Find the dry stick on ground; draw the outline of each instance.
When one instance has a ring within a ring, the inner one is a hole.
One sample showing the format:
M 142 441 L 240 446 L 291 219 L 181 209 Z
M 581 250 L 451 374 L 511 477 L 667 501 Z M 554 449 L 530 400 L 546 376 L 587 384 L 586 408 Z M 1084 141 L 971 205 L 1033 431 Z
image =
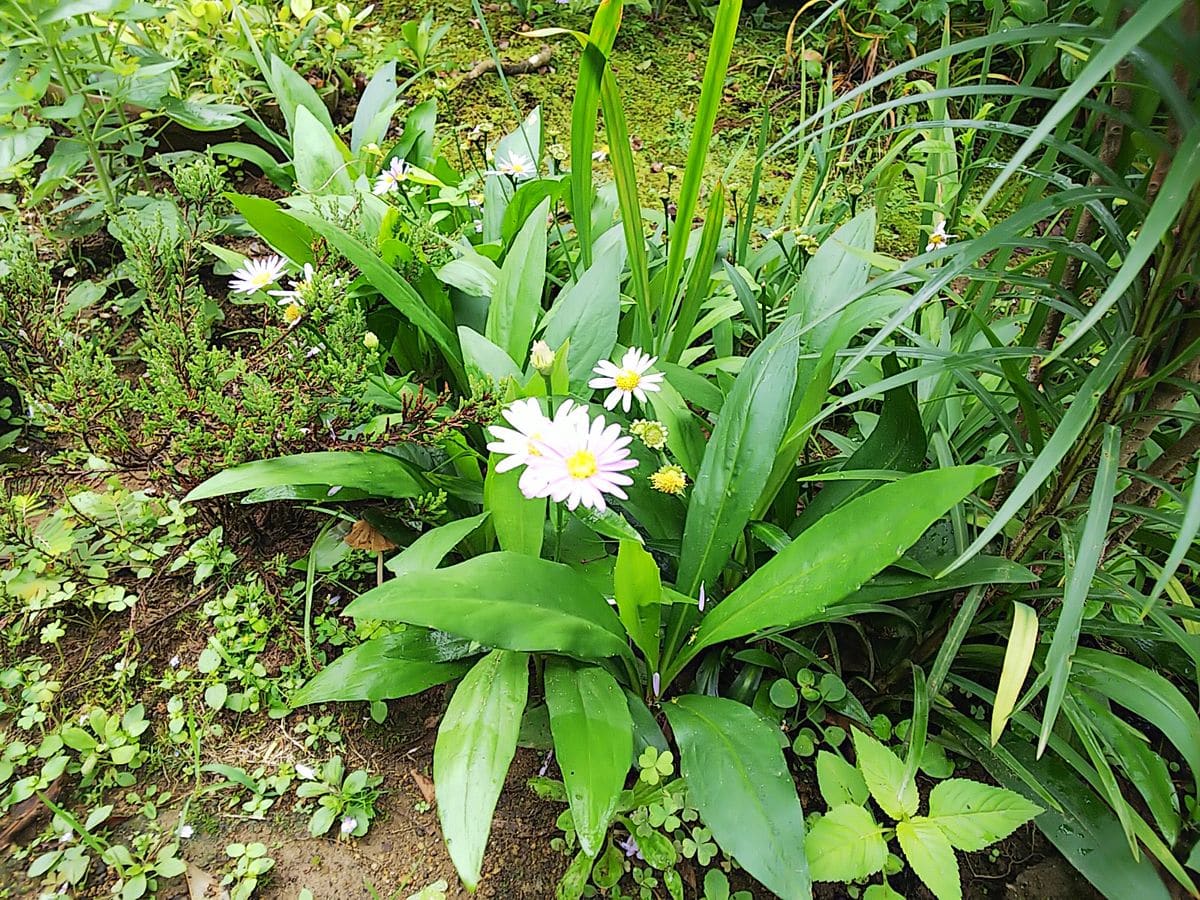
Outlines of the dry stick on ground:
M 537 53 L 523 60 L 512 62 L 502 62 L 503 74 L 507 76 L 532 73 L 548 65 L 554 56 L 553 46 L 544 45 Z M 467 74 L 463 76 L 462 81 L 472 81 L 489 72 L 496 71 L 497 63 L 495 59 L 490 58 L 477 62 Z

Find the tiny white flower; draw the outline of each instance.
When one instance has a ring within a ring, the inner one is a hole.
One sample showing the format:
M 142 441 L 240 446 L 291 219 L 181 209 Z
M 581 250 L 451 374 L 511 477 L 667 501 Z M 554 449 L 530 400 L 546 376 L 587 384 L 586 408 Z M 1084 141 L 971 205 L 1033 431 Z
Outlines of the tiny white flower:
M 286 290 L 278 290 L 268 291 L 271 295 L 279 298 L 278 306 L 286 306 L 293 303 L 301 306 L 305 305 L 302 294 L 311 287 L 315 274 L 315 269 L 311 263 L 305 263 L 303 269 L 303 277 L 296 279 L 290 279 L 290 288 Z
M 393 158 L 388 168 L 380 173 L 373 188 L 373 193 L 377 195 L 382 196 L 394 190 L 403 182 L 408 180 L 411 168 L 407 162 L 398 158 Z
M 183 839 L 191 838 L 194 834 L 194 828 L 189 824 L 184 824 L 179 827 L 178 832 L 179 837 Z
M 482 234 L 484 228 L 484 224 L 482 220 L 476 220 L 474 223 L 474 229 L 477 234 Z
M 496 156 L 495 169 L 491 174 L 502 174 L 510 177 L 515 181 L 526 180 L 533 177 L 536 173 L 533 160 L 529 157 L 516 151 L 511 151 L 505 156 Z
M 596 162 L 603 162 L 607 160 L 608 154 L 606 150 L 597 150 L 592 153 L 592 160 Z
M 343 835 L 349 835 L 353 833 L 358 826 L 357 820 L 354 817 L 348 816 L 343 818 L 340 826 L 340 830 Z
M 296 774 L 306 780 L 313 780 L 316 776 L 316 772 L 314 768 L 308 765 L 299 762 L 295 767 Z
M 253 294 L 277 283 L 284 273 L 286 262 L 282 256 L 274 255 L 259 259 L 248 259 L 240 270 L 234 273 L 230 281 L 230 288 L 236 293 Z
M 169 665 L 173 668 L 178 668 L 181 664 L 181 659 L 179 655 L 173 655 L 169 661 Z
M 310 346 L 306 352 L 305 357 L 310 359 L 320 354 L 325 350 L 325 343 L 319 343 L 318 345 Z
M 663 373 L 648 372 L 657 359 L 631 347 L 624 355 L 619 366 L 608 360 L 602 360 L 593 370 L 599 377 L 591 379 L 587 384 L 594 389 L 613 389 L 604 402 L 605 409 L 614 409 L 619 402 L 626 413 L 630 410 L 633 397 L 644 404 L 647 400 L 646 393 L 661 391 L 660 383 L 664 377 Z
M 930 235 L 926 248 L 926 252 L 931 252 L 943 248 L 948 245 L 949 241 L 957 237 L 955 234 L 948 234 L 946 231 L 946 223 L 945 219 L 941 219 L 936 224 Z

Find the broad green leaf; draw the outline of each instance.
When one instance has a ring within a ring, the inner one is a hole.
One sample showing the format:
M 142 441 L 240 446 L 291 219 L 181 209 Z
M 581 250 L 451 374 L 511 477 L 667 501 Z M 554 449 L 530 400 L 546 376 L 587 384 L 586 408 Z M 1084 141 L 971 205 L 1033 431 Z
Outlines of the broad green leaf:
M 822 797 L 830 808 L 845 804 L 864 805 L 868 797 L 868 789 L 866 783 L 858 769 L 836 754 L 823 750 L 818 753 L 816 760 L 816 771 L 819 789 Z
M 896 834 L 902 850 L 913 870 L 939 900 L 961 900 L 962 894 L 958 866 L 953 848 L 937 825 L 919 816 L 912 820 L 897 823 Z
M 269 72 L 265 73 L 271 82 L 272 93 L 284 117 L 289 134 L 296 140 L 296 126 L 298 109 L 302 108 L 312 115 L 329 133 L 333 133 L 334 129 L 329 110 L 309 82 L 277 56 L 270 57 Z
M 278 204 L 267 198 L 228 192 L 227 197 L 250 225 L 267 244 L 297 265 L 314 262 L 312 245 L 316 237 L 309 228 L 281 209 Z
M 682 298 L 679 302 L 677 316 L 673 308 L 671 317 L 660 317 L 660 330 L 667 324 L 672 330 L 662 337 L 669 339 L 664 360 L 676 364 L 691 342 L 701 307 L 709 295 L 709 289 L 712 278 L 712 267 L 725 224 L 724 184 L 718 182 L 709 203 L 699 243 L 692 261 L 692 269 L 687 281 Z
M 267 151 L 262 147 L 244 142 L 234 141 L 209 145 L 208 152 L 215 156 L 228 156 L 247 161 L 259 168 L 271 182 L 285 192 L 290 192 L 294 186 L 294 179 L 290 172 L 291 163 L 282 165 Z
M 332 701 L 387 700 L 411 695 L 462 676 L 469 666 L 467 662 L 433 662 L 398 658 L 395 654 L 396 647 L 403 642 L 404 635 L 390 635 L 369 640 L 343 654 L 307 682 L 290 700 L 293 707 Z
M 633 747 L 632 722 L 625 695 L 611 674 L 599 667 L 578 665 L 562 659 L 549 657 L 545 669 L 545 691 L 556 758 L 562 772 L 574 825 L 584 853 L 593 858 L 601 851 L 630 767 Z
M 795 337 L 800 323 L 793 319 L 776 329 L 750 356 L 736 379 L 708 444 L 689 501 L 677 583 L 682 591 L 694 596 L 702 583 L 714 584 L 747 522 L 775 459 L 775 453 L 787 423 L 792 393 L 795 386 L 799 345 Z
M 952 592 L 979 585 L 1018 584 L 1031 584 L 1038 580 L 1036 575 L 1026 567 L 1001 557 L 980 555 L 943 578 L 924 577 L 893 569 L 878 575 L 847 598 L 847 602 L 866 603 L 880 603 L 922 596 L 934 593 Z
M 873 799 L 888 816 L 895 820 L 905 819 L 914 815 L 918 809 L 919 797 L 915 779 L 905 777 L 905 764 L 893 752 L 873 737 L 855 728 L 852 735 L 858 767 Z
M 568 358 L 571 386 L 580 389 L 585 388 L 594 366 L 602 359 L 607 359 L 616 342 L 620 313 L 620 285 L 625 256 L 621 230 L 615 226 L 597 241 L 595 261 L 581 273 L 577 281 L 567 286 L 558 296 L 546 319 L 544 338 L 556 352 L 569 340 Z
M 1038 616 L 1032 608 L 1020 602 L 1014 602 L 1012 622 L 991 717 L 991 738 L 994 745 L 998 741 L 1017 703 L 1038 643 Z
M 663 706 L 681 752 L 681 770 L 691 798 L 717 843 L 757 880 L 784 900 L 812 897 L 811 881 L 804 855 L 805 835 L 803 812 L 780 747 L 776 730 L 744 705 L 728 699 L 688 694 Z
M 813 327 L 804 335 L 804 345 L 811 349 L 823 349 L 829 342 L 838 325 L 839 315 L 847 315 L 847 310 L 837 315 L 836 311 L 845 306 L 846 299 L 860 293 L 867 283 L 871 267 L 870 258 L 874 250 L 877 215 L 874 207 L 868 207 L 838 229 L 822 243 L 816 254 L 807 261 L 789 302 L 788 315 L 800 317 L 804 325 Z
M 406 461 L 382 452 L 329 451 L 299 454 L 246 463 L 226 470 L 210 478 L 194 489 L 184 499 L 184 503 L 240 492 L 287 485 L 326 485 L 332 487 L 361 488 L 376 496 L 406 498 L 422 496 L 430 490 L 430 485 Z
M 841 507 L 812 526 L 758 570 L 705 617 L 690 648 L 689 658 L 702 648 L 770 627 L 798 625 L 813 621 L 903 554 L 933 523 L 985 481 L 995 476 L 997 470 L 984 466 L 964 466 L 919 473 L 885 485 Z
M 939 827 L 953 847 L 965 851 L 976 851 L 1002 840 L 1026 822 L 1038 815 L 1042 810 L 1017 793 L 966 779 L 953 778 L 938 783 L 930 793 L 928 819 Z
M 495 344 L 505 350 L 518 366 L 523 366 L 528 356 L 532 336 L 540 313 L 546 262 L 548 199 L 536 207 L 519 231 L 502 264 L 488 312 L 485 336 Z
M 469 374 L 485 381 L 490 380 L 501 386 L 505 379 L 511 379 L 515 385 L 523 381 L 522 369 L 510 358 L 506 351 L 497 346 L 481 334 L 465 326 L 459 326 L 457 330 L 465 365 Z
M 435 743 L 433 765 L 439 820 L 450 856 L 465 886 L 472 892 L 477 887 L 494 809 L 515 751 L 528 689 L 528 657 L 524 654 L 496 650 L 484 657 L 468 672 L 454 693 L 443 717 Z
M 494 469 L 498 458 L 492 453 L 484 483 L 484 507 L 491 515 L 500 549 L 535 557 L 540 555 L 543 542 L 548 501 L 544 498 L 527 499 L 519 488 L 519 481 L 523 470 L 519 468 L 500 473 Z
M 296 111 L 294 150 L 293 158 L 297 185 L 301 190 L 315 195 L 350 194 L 353 190 L 352 180 L 346 168 L 347 162 L 345 153 L 339 146 L 340 142 L 302 105 Z
M 1195 706 L 1170 682 L 1160 674 L 1131 660 L 1106 651 L 1079 647 L 1074 656 L 1072 671 L 1072 685 L 1088 689 L 1109 699 L 1153 724 L 1171 741 L 1192 772 L 1193 782 L 1200 790 L 1200 721 Z
M 456 520 L 425 532 L 397 555 L 388 560 L 385 566 L 394 576 L 416 571 L 429 571 L 437 568 L 446 556 L 463 540 L 483 524 L 487 519 L 489 514 L 485 512 L 475 516 Z
M 657 562 L 637 541 L 621 539 L 614 574 L 614 592 L 618 613 L 626 631 L 645 655 L 652 670 L 658 665 L 660 609 L 662 594 L 661 578 Z
M 841 804 L 833 807 L 814 824 L 806 837 L 805 850 L 812 880 L 846 882 L 868 877 L 882 870 L 888 854 L 887 845 L 881 829 L 867 809 L 855 804 Z
M 597 590 L 569 567 L 521 554 L 502 551 L 478 556 L 456 565 L 427 572 L 411 572 L 386 581 L 349 604 L 344 614 L 359 618 L 408 622 L 465 636 L 488 646 L 537 652 L 555 651 L 586 660 L 629 654 L 619 619 Z
M 393 59 L 385 63 L 374 73 L 359 99 L 352 125 L 350 150 L 356 153 L 367 143 L 381 144 L 396 107 L 397 86 L 396 81 L 396 64 Z

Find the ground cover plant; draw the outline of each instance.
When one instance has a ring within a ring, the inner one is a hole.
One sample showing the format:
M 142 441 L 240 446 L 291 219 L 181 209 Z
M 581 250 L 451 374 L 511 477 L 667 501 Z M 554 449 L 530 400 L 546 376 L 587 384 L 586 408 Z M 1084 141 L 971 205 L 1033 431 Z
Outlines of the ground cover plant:
M 1200 157 L 1196 3 L 834 3 L 781 10 L 741 4 L 525 4 L 406 10 L 229 1 L 155 6 L 107 1 L 0 7 L 10 41 L 0 149 L 7 212 L 0 235 L 0 456 L 1 804 L 7 895 L 250 896 L 863 897 L 1194 896 L 1200 863 L 1196 458 Z M 660 61 L 636 53 L 672 30 L 694 36 L 694 75 L 646 141 L 637 98 Z M 473 91 L 492 105 L 473 121 Z

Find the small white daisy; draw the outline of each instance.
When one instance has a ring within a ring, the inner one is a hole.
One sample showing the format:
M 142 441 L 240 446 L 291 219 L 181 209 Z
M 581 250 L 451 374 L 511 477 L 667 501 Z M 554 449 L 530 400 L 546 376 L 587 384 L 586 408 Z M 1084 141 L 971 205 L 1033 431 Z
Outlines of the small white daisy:
M 499 174 L 508 176 L 515 181 L 522 181 L 534 177 L 536 173 L 533 160 L 529 157 L 516 151 L 511 151 L 505 156 L 496 156 L 495 169 L 489 174 Z
M 286 261 L 282 256 L 274 255 L 259 259 L 248 259 L 240 270 L 234 273 L 230 281 L 230 287 L 235 293 L 252 294 L 276 284 L 285 272 Z
M 574 417 L 562 427 L 553 430 L 549 441 L 540 445 L 541 452 L 527 468 L 531 490 L 526 492 L 526 477 L 522 476 L 521 489 L 528 496 L 548 496 L 556 502 L 565 502 L 569 510 L 573 510 L 580 505 L 600 511 L 606 508 L 605 493 L 627 500 L 622 487 L 633 483 L 633 479 L 622 473 L 637 466 L 637 460 L 630 457 L 628 445 L 633 438 L 621 434 L 620 424 L 607 425 L 603 416 L 598 416 L 588 424 Z
M 376 180 L 373 190 L 374 195 L 382 196 L 394 190 L 403 182 L 408 180 L 411 167 L 406 161 L 398 158 L 393 158 L 388 168 L 380 173 Z
M 624 355 L 619 366 L 608 360 L 602 360 L 593 370 L 599 377 L 591 379 L 588 383 L 589 387 L 596 389 L 613 389 L 604 402 L 605 409 L 614 409 L 620 402 L 625 413 L 630 410 L 633 397 L 644 404 L 647 400 L 646 393 L 661 391 L 660 384 L 664 377 L 662 373 L 648 372 L 657 359 L 641 352 L 635 348 L 630 348 Z
M 949 241 L 957 237 L 955 234 L 948 234 L 946 231 L 946 221 L 942 219 L 936 223 L 936 225 L 930 235 L 926 248 L 926 252 L 930 252 L 941 249 L 948 245 Z
M 520 489 L 530 498 L 544 485 L 537 467 L 530 465 L 543 455 L 547 443 L 554 439 L 556 430 L 586 428 L 588 422 L 587 409 L 568 399 L 559 405 L 552 420 L 544 414 L 537 399 L 529 398 L 514 402 L 501 413 L 512 428 L 491 425 L 489 429 L 495 440 L 487 445 L 487 450 L 506 456 L 496 464 L 496 471 L 502 473 L 523 465 L 527 466 L 519 482 Z

